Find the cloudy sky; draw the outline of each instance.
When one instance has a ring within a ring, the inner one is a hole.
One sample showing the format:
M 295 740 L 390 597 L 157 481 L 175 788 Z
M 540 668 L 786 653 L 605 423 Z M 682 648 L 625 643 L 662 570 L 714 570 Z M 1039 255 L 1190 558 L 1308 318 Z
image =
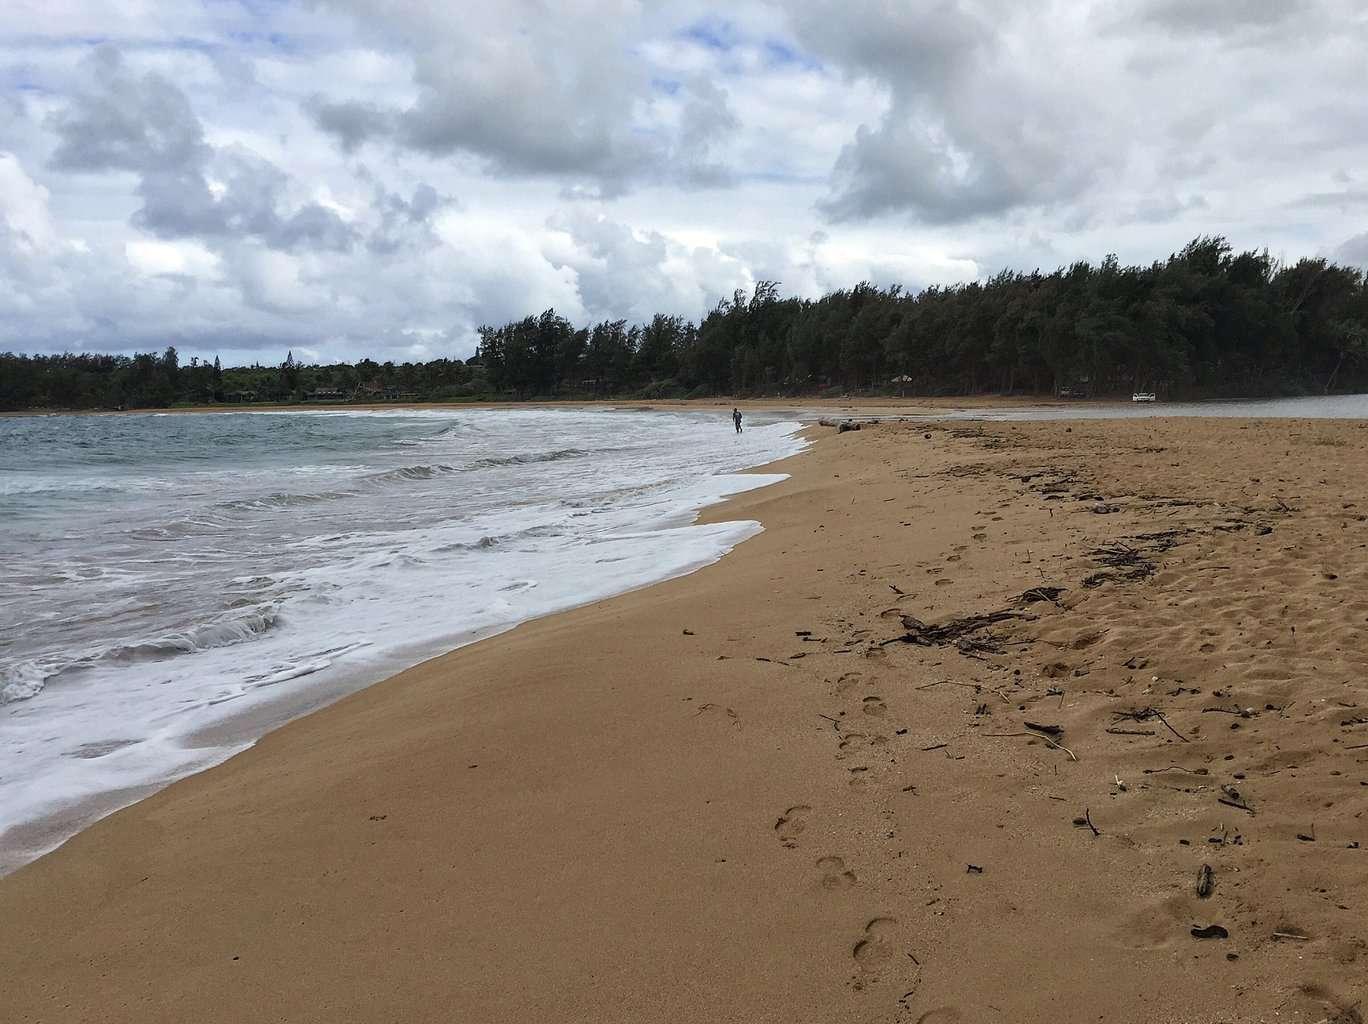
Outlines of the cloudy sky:
M 577 322 L 670 312 L 696 319 L 720 297 L 765 277 L 809 296 L 866 280 L 915 288 L 1118 253 L 1127 262 L 1162 258 L 1195 235 L 1214 232 L 1288 260 L 1315 254 L 1368 265 L 1368 7 L 1358 0 L 733 0 L 729 3 L 562 0 L 452 3 L 418 0 L 5 0 L 0 5 L 0 349 L 130 351 L 175 345 L 187 355 L 246 359 L 427 358 L 471 353 L 477 326 L 553 307 Z

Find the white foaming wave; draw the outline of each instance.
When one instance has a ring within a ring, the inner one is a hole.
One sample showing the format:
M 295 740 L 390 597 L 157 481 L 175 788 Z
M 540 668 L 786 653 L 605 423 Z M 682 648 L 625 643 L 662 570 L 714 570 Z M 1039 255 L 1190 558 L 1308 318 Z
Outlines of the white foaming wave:
M 287 572 L 240 571 L 220 579 L 218 594 L 253 593 L 270 598 L 146 640 L 118 643 L 44 693 L 40 670 L 28 670 L 12 692 L 25 694 L 23 716 L 0 716 L 0 830 L 111 790 L 164 783 L 231 756 L 241 743 L 206 747 L 192 738 L 221 721 L 281 696 L 315 692 L 339 695 L 426 658 L 541 615 L 604 598 L 708 565 L 760 528 L 751 522 L 693 525 L 696 511 L 735 492 L 781 480 L 777 475 L 736 475 L 732 471 L 794 454 L 805 446 L 794 423 L 755 428 L 735 443 L 700 434 L 691 420 L 676 434 L 642 432 L 630 451 L 599 455 L 603 439 L 551 449 L 593 452 L 582 467 L 575 456 L 523 463 L 507 482 L 479 492 L 482 512 L 469 506 L 472 490 L 453 476 L 449 500 L 431 490 L 426 520 L 410 516 L 383 532 L 374 516 L 364 528 L 335 530 L 346 521 L 288 540 L 279 550 L 297 563 Z M 562 492 L 600 496 L 584 503 L 596 514 L 575 520 Z M 547 500 L 521 505 L 526 480 L 535 480 Z M 391 498 L 378 491 L 366 507 L 386 511 Z M 313 516 L 311 509 L 286 503 L 281 515 Z M 264 545 L 260 523 L 251 521 L 253 544 Z M 152 538 L 149 554 L 172 542 Z M 528 423 L 529 440 L 538 439 L 539 424 Z
M 75 671 L 88 672 L 103 665 L 129 666 L 141 662 L 159 662 L 216 648 L 232 646 L 253 640 L 275 627 L 279 619 L 279 610 L 271 605 L 244 612 L 238 611 L 215 621 L 207 622 L 184 631 L 155 638 L 119 643 L 65 660 L 49 659 L 45 664 L 34 660 L 22 662 L 0 674 L 0 705 L 31 699 L 41 693 L 49 681 Z
M 494 456 L 477 459 L 460 465 L 442 463 L 408 465 L 369 475 L 364 479 L 370 483 L 384 483 L 398 481 L 423 481 L 450 474 L 480 470 L 508 468 L 585 457 L 595 453 L 581 449 L 568 448 L 542 452 L 523 453 L 505 456 Z
M 460 468 L 456 466 L 447 464 L 437 464 L 433 465 L 411 465 L 372 474 L 365 478 L 368 483 L 385 483 L 399 481 L 408 481 L 429 480 L 435 477 L 458 472 Z
M 279 610 L 273 606 L 265 606 L 196 626 L 184 631 L 149 640 L 112 647 L 95 659 L 116 662 L 158 661 L 178 656 L 242 643 L 257 638 L 276 626 L 279 620 Z
M 5 475 L 0 477 L 0 498 L 85 497 L 118 494 L 132 490 L 140 486 L 138 481 L 123 481 L 115 482 L 97 479 L 80 479 L 63 477 Z M 142 484 L 143 489 L 150 489 L 154 484 Z
M 32 661 L 24 661 L 0 672 L 0 705 L 30 699 L 42 691 L 50 673 L 37 663 Z
M 227 511 L 240 512 L 273 511 L 284 508 L 325 503 L 346 497 L 346 491 L 305 493 L 301 492 L 276 492 L 256 497 L 239 499 L 221 503 L 218 507 Z
M 581 449 L 567 448 L 545 452 L 518 454 L 509 456 L 493 457 L 476 460 L 468 465 L 474 469 L 489 469 L 511 467 L 585 457 L 595 453 Z

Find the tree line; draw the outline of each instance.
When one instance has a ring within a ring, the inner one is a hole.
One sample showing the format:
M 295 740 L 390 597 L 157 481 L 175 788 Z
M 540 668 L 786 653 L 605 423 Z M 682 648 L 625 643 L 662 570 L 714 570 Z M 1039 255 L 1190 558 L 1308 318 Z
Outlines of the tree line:
M 1078 262 L 1049 274 L 1004 271 L 984 281 L 910 292 L 863 283 L 813 299 L 780 296 L 778 282 L 764 281 L 719 303 L 696 323 L 661 313 L 644 324 L 613 320 L 577 327 L 553 310 L 498 326 L 482 326 L 474 357 L 415 363 L 300 364 L 290 355 L 281 366 L 221 367 L 218 360 L 182 365 L 174 348 L 156 354 L 28 356 L 0 353 L 0 408 L 130 408 L 240 401 L 456 401 L 489 398 L 683 397 L 897 392 L 909 395 L 964 395 L 990 392 L 1114 396 L 1145 389 L 1171 398 L 1319 393 L 1368 389 L 1368 286 L 1363 271 L 1314 257 L 1283 266 L 1265 251 L 1235 252 L 1223 237 L 1199 237 L 1165 260 L 1142 266 L 1122 266 L 1114 255 L 1094 264 Z

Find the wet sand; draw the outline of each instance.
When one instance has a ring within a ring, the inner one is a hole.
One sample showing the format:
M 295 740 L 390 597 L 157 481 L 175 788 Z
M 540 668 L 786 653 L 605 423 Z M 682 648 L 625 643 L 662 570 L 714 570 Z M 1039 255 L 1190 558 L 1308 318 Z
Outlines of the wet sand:
M 273 732 L 248 752 L 115 814 L 0 884 L 0 1006 L 16 1021 L 1011 1021 L 1358 1021 L 1368 967 L 1368 644 L 1368 485 L 1364 422 L 1143 420 L 968 425 L 885 424 L 843 434 L 814 427 L 815 448 L 778 466 L 793 478 L 712 509 L 712 518 L 759 518 L 767 529 L 716 565 L 685 578 L 533 623 L 417 667 Z

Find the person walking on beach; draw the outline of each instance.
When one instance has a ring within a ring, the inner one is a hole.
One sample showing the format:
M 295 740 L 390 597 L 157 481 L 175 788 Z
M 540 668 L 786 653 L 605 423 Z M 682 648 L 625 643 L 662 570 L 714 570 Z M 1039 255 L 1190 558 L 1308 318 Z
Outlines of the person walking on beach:
M 742 433 L 742 415 L 738 409 L 734 407 L 732 415 L 736 433 Z

